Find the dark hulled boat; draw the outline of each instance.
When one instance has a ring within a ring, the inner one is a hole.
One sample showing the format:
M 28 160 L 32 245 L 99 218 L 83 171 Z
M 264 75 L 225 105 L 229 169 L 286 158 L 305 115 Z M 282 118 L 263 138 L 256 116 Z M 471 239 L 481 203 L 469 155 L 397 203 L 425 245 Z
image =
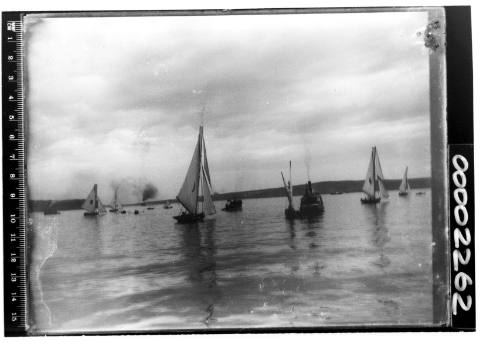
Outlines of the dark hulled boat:
M 205 214 L 203 213 L 204 212 L 195 214 L 184 211 L 179 215 L 173 217 L 176 219 L 178 223 L 191 223 L 200 222 L 204 220 Z
M 310 216 L 321 214 L 324 212 L 324 206 L 323 202 L 322 197 L 319 193 L 313 191 L 311 181 L 308 181 L 303 197 L 301 199 L 300 210 L 300 214 L 305 217 Z
M 242 210 L 242 200 L 240 199 L 228 199 L 226 203 L 224 208 L 221 209 L 224 211 L 229 212 L 238 211 Z

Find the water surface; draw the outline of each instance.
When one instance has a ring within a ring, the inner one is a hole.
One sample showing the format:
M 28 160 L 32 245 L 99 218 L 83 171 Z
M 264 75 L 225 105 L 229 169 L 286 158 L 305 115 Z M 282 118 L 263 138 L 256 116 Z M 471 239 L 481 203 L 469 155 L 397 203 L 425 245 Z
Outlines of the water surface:
M 375 205 L 360 205 L 360 194 L 323 195 L 326 210 L 323 216 L 309 220 L 285 221 L 284 216 L 285 198 L 243 200 L 243 211 L 228 213 L 221 210 L 225 202 L 216 202 L 217 212 L 215 217 L 193 225 L 178 225 L 172 217 L 179 212 L 178 206 L 167 210 L 158 205 L 153 211 L 137 206 L 141 214 L 109 214 L 99 217 L 83 217 L 83 211 L 62 211 L 60 215 L 46 216 L 40 213 L 32 213 L 31 250 L 31 312 L 33 332 L 62 332 L 160 330 L 169 329 L 328 326 L 343 326 L 357 324 L 390 324 L 407 325 L 432 324 L 431 195 L 428 189 L 425 195 L 402 197 L 391 191 L 390 201 Z

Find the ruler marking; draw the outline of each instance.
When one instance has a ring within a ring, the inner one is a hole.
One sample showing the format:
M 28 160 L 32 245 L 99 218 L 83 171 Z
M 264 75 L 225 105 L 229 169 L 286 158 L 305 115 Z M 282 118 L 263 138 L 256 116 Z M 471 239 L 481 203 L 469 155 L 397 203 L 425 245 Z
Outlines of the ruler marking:
M 2 25 L 3 61 L 13 64 L 2 64 L 2 76 L 7 76 L 3 94 L 3 103 L 4 109 L 9 109 L 8 116 L 3 119 L 4 138 L 8 138 L 9 141 L 4 142 L 4 191 L 17 192 L 4 195 L 4 216 L 11 216 L 4 219 L 4 249 L 9 256 L 4 260 L 4 284 L 5 292 L 11 293 L 11 297 L 5 296 L 4 314 L 5 330 L 5 335 L 20 335 L 25 334 L 27 327 L 27 314 L 26 239 L 26 198 L 24 169 L 25 165 L 24 117 L 23 60 L 23 25 L 21 13 L 7 12 L 2 14 Z M 18 165 L 8 164 L 17 161 Z

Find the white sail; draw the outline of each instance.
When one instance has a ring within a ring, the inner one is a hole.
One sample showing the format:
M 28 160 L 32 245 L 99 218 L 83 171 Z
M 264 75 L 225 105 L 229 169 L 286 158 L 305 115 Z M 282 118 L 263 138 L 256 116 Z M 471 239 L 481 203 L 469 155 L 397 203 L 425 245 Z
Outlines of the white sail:
M 408 168 L 407 166 L 405 170 L 405 171 L 401 184 L 399 188 L 399 191 L 402 193 L 406 193 L 410 190 L 410 186 L 409 185 L 407 176 Z
M 207 215 L 211 215 L 216 213 L 215 206 L 212 199 L 212 191 L 208 176 L 206 171 L 204 167 L 202 167 L 202 183 L 203 205 L 203 212 Z
M 107 212 L 106 209 L 99 198 L 97 197 L 98 206 L 97 208 L 100 214 L 101 213 L 105 213 Z
M 390 196 L 389 195 L 383 183 L 384 179 L 378 154 L 376 150 L 376 148 L 374 148 L 374 161 L 375 169 L 376 181 L 378 182 L 380 193 L 383 198 L 387 198 Z
M 122 208 L 122 206 L 118 199 L 118 188 L 116 188 L 114 192 L 114 196 L 112 202 L 110 204 L 112 208 L 113 209 L 117 210 L 121 210 Z
M 94 185 L 88 196 L 84 202 L 81 207 L 89 212 L 94 212 L 98 209 L 97 190 L 97 186 L 95 183 Z
M 372 151 L 366 176 L 363 187 L 363 192 L 365 192 L 369 197 L 374 198 L 375 196 L 375 182 L 374 177 L 375 173 L 374 166 L 374 148 L 372 148 Z
M 203 159 L 204 157 L 203 165 L 208 181 L 208 182 L 211 186 L 211 181 L 209 169 L 208 165 L 208 161 L 206 151 L 206 147 L 204 138 L 203 133 L 203 129 L 204 128 L 200 127 L 201 138 L 203 143 L 202 142 L 203 150 Z
M 384 198 L 388 198 L 389 196 L 389 195 L 384 185 L 382 180 L 379 179 L 378 182 L 380 193 L 380 195 Z
M 177 196 L 177 199 L 190 213 L 195 214 L 197 213 L 198 197 L 200 177 L 201 151 L 201 143 L 202 127 L 200 127 L 200 132 L 193 156 L 189 167 L 183 184 Z

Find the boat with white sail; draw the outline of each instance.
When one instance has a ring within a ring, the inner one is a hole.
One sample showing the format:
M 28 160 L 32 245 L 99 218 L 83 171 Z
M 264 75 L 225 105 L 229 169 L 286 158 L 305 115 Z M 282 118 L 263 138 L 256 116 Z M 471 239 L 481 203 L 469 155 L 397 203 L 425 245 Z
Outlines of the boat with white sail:
M 176 198 L 185 210 L 180 214 L 173 217 L 180 223 L 191 223 L 203 221 L 205 215 L 211 215 L 216 213 L 215 206 L 212 199 L 212 188 L 205 143 L 203 133 L 203 126 L 200 125 L 198 139 L 192 159 L 182 186 Z M 199 202 L 199 194 L 201 190 L 201 209 Z
M 402 181 L 399 188 L 399 195 L 402 196 L 406 196 L 408 195 L 410 190 L 410 186 L 408 180 L 407 173 L 408 175 L 408 167 L 406 167 Z
M 116 187 L 114 191 L 114 196 L 112 201 L 110 204 L 111 208 L 110 208 L 109 212 L 117 213 L 121 212 L 122 208 L 122 206 L 118 198 L 118 188 Z
M 84 216 L 98 216 L 106 213 L 106 209 L 102 203 L 98 196 L 97 184 L 94 184 L 94 185 L 88 196 L 82 205 L 82 208 L 86 210 L 86 212 L 84 212 Z
M 384 179 L 379 158 L 375 145 L 372 149 L 368 168 L 365 180 L 362 189 L 365 194 L 365 197 L 361 198 L 361 203 L 366 204 L 374 204 L 380 202 L 381 198 L 388 198 L 389 196 L 387 191 L 384 185 Z

